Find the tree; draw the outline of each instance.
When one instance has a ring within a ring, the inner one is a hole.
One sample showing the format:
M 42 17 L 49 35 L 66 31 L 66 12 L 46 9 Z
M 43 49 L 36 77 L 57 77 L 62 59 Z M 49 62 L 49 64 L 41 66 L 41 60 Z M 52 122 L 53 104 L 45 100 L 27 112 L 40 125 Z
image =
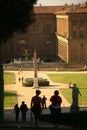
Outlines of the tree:
M 26 31 L 27 27 L 35 20 L 34 5 L 35 3 L 36 5 L 37 0 L 0 0 L 0 54 L 1 52 L 1 45 L 11 38 L 12 37 L 14 36 L 14 33 L 20 33 Z M 3 115 L 4 111 L 3 111 L 4 109 L 4 87 L 3 72 L 3 68 L 1 58 L 1 53 L 0 56 L 0 121 L 3 121 L 4 113 Z

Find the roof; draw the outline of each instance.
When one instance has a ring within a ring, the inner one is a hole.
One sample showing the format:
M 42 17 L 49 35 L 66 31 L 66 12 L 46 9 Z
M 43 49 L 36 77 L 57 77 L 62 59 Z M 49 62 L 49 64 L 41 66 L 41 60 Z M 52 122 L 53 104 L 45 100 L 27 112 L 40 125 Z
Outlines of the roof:
M 82 5 L 78 4 L 80 5 L 73 5 L 75 4 L 70 5 L 64 4 L 66 5 L 58 6 L 43 6 L 40 4 L 39 6 L 35 6 L 34 9 L 35 13 L 38 14 L 46 13 L 47 15 L 47 13 L 60 14 L 74 13 L 87 13 L 87 3 L 86 3 Z
M 55 12 L 55 14 L 62 14 L 75 13 L 87 13 L 87 7 L 83 8 L 77 8 L 79 9 L 75 8 L 77 9 L 73 8 L 75 9 L 69 9 L 71 8 L 64 10 Z
M 87 7 L 85 8 L 81 8 L 75 11 L 75 12 L 82 13 L 87 13 Z
M 63 8 L 65 6 L 35 6 L 34 9 L 35 13 L 53 13 L 58 11 L 60 9 L 58 8 Z

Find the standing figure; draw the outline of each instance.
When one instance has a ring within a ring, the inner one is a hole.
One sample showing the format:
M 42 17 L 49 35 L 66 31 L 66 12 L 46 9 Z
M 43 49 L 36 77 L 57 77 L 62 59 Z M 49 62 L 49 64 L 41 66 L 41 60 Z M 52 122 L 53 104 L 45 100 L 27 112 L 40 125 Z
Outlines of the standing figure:
M 19 76 L 19 81 L 20 83 L 21 79 Z
M 78 100 L 78 95 L 82 96 L 81 95 L 81 94 L 79 90 L 79 89 L 76 84 L 73 84 L 71 87 L 71 81 L 69 84 L 69 88 L 73 89 L 72 90 L 72 99 L 71 112 L 75 112 L 79 111 Z
M 46 99 L 45 95 L 43 95 L 42 102 L 42 108 L 46 108 L 46 103 L 47 97 Z
M 22 83 L 24 79 L 24 78 L 23 76 L 22 79 Z
M 38 123 L 40 115 L 41 115 L 41 111 L 42 101 L 41 97 L 39 96 L 41 92 L 40 90 L 36 90 L 36 95 L 32 97 L 31 102 L 31 111 L 33 112 L 35 123 L 35 127 L 38 127 Z
M 50 109 L 52 116 L 53 122 L 56 128 L 57 127 L 58 127 L 60 119 L 61 111 L 61 107 L 62 99 L 59 95 L 59 91 L 57 90 L 56 90 L 55 89 L 54 94 L 55 95 L 51 96 L 50 101 L 51 102 Z
M 21 112 L 22 116 L 22 121 L 26 121 L 26 113 L 28 110 L 28 108 L 24 101 L 22 101 L 22 103 L 20 107 Z
M 14 107 L 15 117 L 15 119 L 17 122 L 19 118 L 19 114 L 20 110 L 18 106 L 18 105 L 17 103 Z

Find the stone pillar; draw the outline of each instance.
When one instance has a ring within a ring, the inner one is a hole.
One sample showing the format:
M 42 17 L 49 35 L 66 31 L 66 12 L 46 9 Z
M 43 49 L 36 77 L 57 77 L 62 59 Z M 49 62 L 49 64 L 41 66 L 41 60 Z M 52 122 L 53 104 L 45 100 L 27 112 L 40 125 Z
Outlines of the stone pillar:
M 34 82 L 33 87 L 36 88 L 38 87 L 38 83 L 37 70 L 37 57 L 36 50 L 34 50 Z

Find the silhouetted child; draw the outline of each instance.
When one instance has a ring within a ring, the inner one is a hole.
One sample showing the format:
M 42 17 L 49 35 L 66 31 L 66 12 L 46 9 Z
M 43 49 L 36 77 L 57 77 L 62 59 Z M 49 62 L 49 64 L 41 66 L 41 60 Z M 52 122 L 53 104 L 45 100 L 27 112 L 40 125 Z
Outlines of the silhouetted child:
M 22 103 L 20 107 L 21 112 L 22 116 L 22 121 L 26 121 L 26 113 L 28 110 L 28 108 L 24 101 L 22 101 Z
M 46 103 L 47 97 L 46 99 L 45 95 L 43 95 L 42 102 L 42 108 L 46 108 Z
M 18 106 L 18 105 L 17 103 L 14 107 L 15 117 L 15 119 L 17 122 L 19 118 L 19 114 L 20 110 Z

